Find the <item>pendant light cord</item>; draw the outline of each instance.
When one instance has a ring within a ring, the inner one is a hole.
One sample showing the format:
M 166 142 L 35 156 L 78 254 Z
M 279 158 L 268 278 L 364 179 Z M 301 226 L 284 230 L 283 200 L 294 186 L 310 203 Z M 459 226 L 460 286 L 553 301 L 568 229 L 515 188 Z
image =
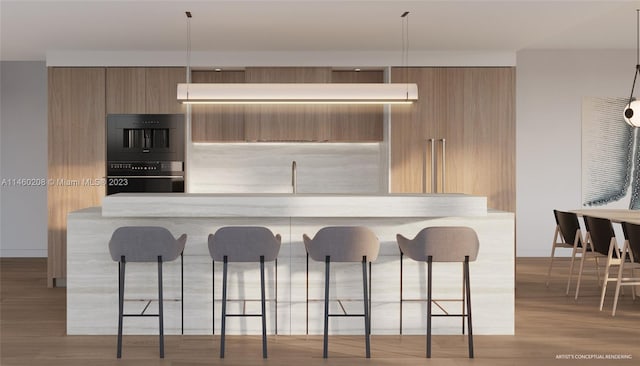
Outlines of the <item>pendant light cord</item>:
M 402 57 L 402 61 L 404 68 L 405 79 L 406 87 L 406 99 L 409 100 L 409 80 L 408 76 L 409 56 L 409 12 L 405 11 L 401 16 L 403 22 L 402 33 L 402 44 L 403 50 Z
M 637 47 L 636 51 L 637 55 L 637 59 L 632 87 L 630 97 L 628 103 L 629 107 L 633 100 L 633 94 L 637 78 L 637 76 L 640 71 L 640 9 L 636 9 L 637 21 Z
M 187 70 L 186 68 L 187 76 L 187 83 L 191 83 L 191 20 L 192 16 L 190 11 L 186 11 L 185 13 L 187 18 L 187 37 L 186 60 Z

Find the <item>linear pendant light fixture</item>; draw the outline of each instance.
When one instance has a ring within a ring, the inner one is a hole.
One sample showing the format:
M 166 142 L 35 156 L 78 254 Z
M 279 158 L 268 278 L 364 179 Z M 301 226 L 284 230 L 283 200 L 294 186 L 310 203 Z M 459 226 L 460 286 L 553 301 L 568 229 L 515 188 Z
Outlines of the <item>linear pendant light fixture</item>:
M 637 25 L 637 60 L 633 82 L 629 102 L 625 107 L 624 112 L 624 120 L 630 125 L 634 127 L 640 127 L 640 100 L 633 100 L 633 94 L 637 77 L 640 72 L 640 9 L 636 9 Z
M 418 99 L 418 92 L 417 83 L 405 83 L 179 83 L 177 87 L 177 100 L 184 104 L 410 104 Z M 187 69 L 190 70 L 190 36 L 188 36 L 187 57 Z M 190 34 L 190 26 L 191 14 L 187 12 L 188 22 L 188 34 Z

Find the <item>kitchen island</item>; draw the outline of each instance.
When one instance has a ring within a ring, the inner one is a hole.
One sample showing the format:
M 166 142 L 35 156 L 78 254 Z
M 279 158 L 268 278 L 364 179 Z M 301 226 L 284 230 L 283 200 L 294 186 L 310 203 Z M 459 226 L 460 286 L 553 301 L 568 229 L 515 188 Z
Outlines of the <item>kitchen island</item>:
M 111 260 L 108 249 L 109 238 L 117 227 L 135 225 L 164 226 L 176 236 L 187 232 L 188 238 L 184 254 L 184 334 L 218 334 L 220 329 L 221 265 L 212 265 L 207 246 L 207 236 L 224 225 L 264 225 L 283 237 L 276 270 L 274 263 L 267 264 L 267 294 L 268 330 L 271 334 L 322 334 L 324 264 L 307 260 L 302 238 L 303 233 L 313 236 L 321 227 L 332 225 L 359 225 L 369 227 L 381 241 L 380 256 L 372 265 L 372 334 L 417 334 L 425 334 L 426 301 L 405 301 L 400 309 L 401 277 L 403 299 L 426 299 L 426 265 L 405 258 L 401 266 L 396 234 L 412 237 L 421 229 L 428 226 L 471 226 L 479 235 L 480 249 L 477 261 L 470 264 L 474 334 L 514 334 L 514 217 L 512 213 L 487 210 L 485 197 L 462 195 L 393 195 L 189 194 L 120 194 L 105 197 L 102 205 L 69 213 L 67 233 L 67 334 L 117 334 L 117 263 Z M 331 312 L 362 312 L 361 268 L 358 264 L 332 264 L 331 299 Z M 155 264 L 135 263 L 127 267 L 125 312 L 156 312 L 157 301 L 145 301 L 157 298 Z M 164 264 L 165 330 L 166 334 L 180 334 L 182 327 L 180 304 L 180 260 Z M 259 299 L 259 275 L 258 264 L 232 264 L 229 268 L 229 299 Z M 434 266 L 434 299 L 458 299 L 462 293 L 462 265 L 439 263 Z M 333 334 L 363 334 L 362 318 L 332 318 L 329 330 Z M 229 318 L 226 325 L 230 334 L 260 334 L 260 320 L 253 318 Z M 126 318 L 124 334 L 157 334 L 157 322 L 152 318 Z M 434 334 L 459 334 L 461 330 L 460 318 L 436 318 L 433 325 Z M 231 301 L 228 306 L 228 312 L 259 313 L 259 301 Z M 460 312 L 461 302 L 441 301 L 437 304 L 452 313 Z

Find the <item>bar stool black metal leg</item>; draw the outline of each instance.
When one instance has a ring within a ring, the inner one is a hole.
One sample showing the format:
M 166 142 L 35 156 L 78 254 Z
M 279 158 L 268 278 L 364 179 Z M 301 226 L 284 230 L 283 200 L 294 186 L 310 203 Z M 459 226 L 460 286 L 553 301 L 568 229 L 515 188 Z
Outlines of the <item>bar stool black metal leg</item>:
M 428 280 L 427 293 L 427 326 L 426 357 L 429 358 L 431 357 L 431 338 L 432 304 L 432 256 L 428 256 L 428 263 L 427 261 L 428 269 L 428 277 L 427 282 Z
M 181 334 L 184 335 L 184 272 L 183 257 L 183 253 L 180 254 L 181 268 Z
M 470 286 L 469 261 L 469 256 L 465 256 L 464 269 L 465 280 L 466 284 L 467 315 L 468 327 L 467 325 L 468 330 L 469 352 L 469 357 L 474 358 L 473 340 L 472 321 L 471 307 Z
M 223 278 L 222 301 L 222 308 L 221 325 L 220 358 L 224 358 L 225 348 L 225 338 L 226 316 L 226 311 L 227 289 L 227 269 L 228 265 L 227 260 L 227 256 L 223 256 Z
M 159 338 L 160 358 L 164 358 L 164 339 L 163 316 L 163 289 L 162 266 L 162 257 L 158 255 L 158 303 L 159 311 L 158 315 L 159 319 Z
M 370 321 L 368 294 L 367 275 L 366 256 L 363 256 L 362 263 L 363 285 L 364 309 L 365 334 L 366 354 L 366 358 L 370 358 L 370 326 L 369 319 Z
M 403 320 L 403 254 L 401 250 L 400 255 L 400 285 L 399 283 L 400 289 L 400 309 L 399 318 L 400 316 L 399 325 L 399 332 L 401 336 L 403 332 L 403 324 L 402 326 Z
M 120 262 L 118 262 L 119 276 L 119 311 L 118 326 L 117 349 L 117 358 L 121 358 L 122 352 L 122 342 L 123 324 L 124 290 L 125 271 L 126 261 L 124 256 L 121 256 Z
M 329 309 L 329 279 L 330 261 L 330 257 L 326 255 L 325 260 L 325 293 L 324 316 L 324 327 L 323 350 L 323 358 L 328 358 L 328 331 Z
M 261 286 L 261 300 L 262 336 L 263 358 L 267 359 L 267 346 L 266 325 L 266 313 L 265 290 L 265 285 L 264 262 L 264 256 L 260 256 L 260 264 Z
M 216 262 L 211 260 L 211 334 L 216 335 Z
M 308 336 L 309 332 L 309 255 L 307 252 L 306 257 L 306 333 Z

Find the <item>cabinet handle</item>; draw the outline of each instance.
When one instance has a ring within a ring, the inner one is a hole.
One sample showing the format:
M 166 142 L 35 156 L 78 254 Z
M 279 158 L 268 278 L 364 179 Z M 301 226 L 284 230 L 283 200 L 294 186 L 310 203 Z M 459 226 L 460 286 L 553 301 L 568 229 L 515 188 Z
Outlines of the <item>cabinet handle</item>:
M 441 174 L 442 174 L 441 181 L 441 190 L 444 194 L 446 182 L 446 139 L 442 138 L 438 139 L 433 138 L 429 138 L 425 140 L 424 150 L 423 169 L 422 192 L 426 194 L 426 187 L 427 175 L 426 177 L 427 152 L 430 147 L 431 153 L 431 193 L 438 193 L 437 157 L 436 154 L 436 143 L 441 141 L 441 151 L 440 149 L 442 167 Z

